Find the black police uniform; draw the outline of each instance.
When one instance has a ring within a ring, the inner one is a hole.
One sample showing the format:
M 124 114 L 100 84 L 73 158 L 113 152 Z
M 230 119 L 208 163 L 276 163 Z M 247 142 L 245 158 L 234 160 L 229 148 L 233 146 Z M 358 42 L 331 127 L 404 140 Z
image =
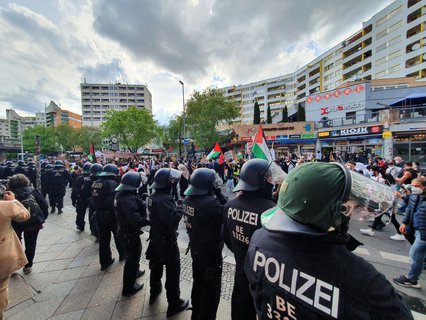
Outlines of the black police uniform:
M 281 231 L 271 231 L 261 228 L 254 233 L 251 240 L 245 263 L 245 271 L 248 278 L 257 314 L 260 319 L 409 319 L 413 319 L 411 313 L 402 304 L 400 298 L 385 277 L 366 261 L 352 253 L 346 247 L 347 237 L 329 235 L 317 236 L 307 236 L 291 234 Z
M 145 204 L 137 194 L 136 191 L 124 190 L 116 193 L 114 204 L 115 212 L 118 224 L 118 235 L 125 248 L 126 256 L 125 264 L 123 274 L 123 293 L 132 291 L 139 269 L 139 264 L 142 248 L 140 237 L 142 227 L 148 224 Z
M 28 166 L 27 171 L 26 177 L 27 175 L 27 177 L 30 181 L 34 187 L 34 188 L 38 187 L 36 185 L 37 175 L 35 163 L 31 162 Z
M 92 199 L 96 214 L 96 219 L 99 243 L 99 255 L 101 268 L 102 270 L 109 266 L 113 261 L 110 247 L 111 233 L 113 234 L 114 239 L 119 256 L 119 260 L 121 261 L 125 259 L 125 250 L 121 241 L 119 240 L 117 232 L 117 221 L 114 209 L 114 198 L 116 193 L 115 190 L 118 185 L 115 177 L 107 176 L 105 177 L 101 177 L 92 184 Z
M 44 165 L 43 167 L 41 167 L 40 177 L 41 181 L 41 192 L 44 198 L 45 198 L 48 193 L 48 178 L 50 174 L 51 171 L 46 169 Z
M 261 213 L 276 205 L 270 198 L 263 197 L 259 191 L 245 191 L 234 199 L 227 202 L 224 208 L 224 239 L 227 246 L 234 254 L 236 263 L 231 308 L 231 315 L 233 320 L 238 319 L 256 319 L 256 313 L 250 292 L 247 278 L 244 272 L 244 262 L 250 240 L 253 233 L 261 227 L 260 220 Z
M 50 205 L 52 209 L 52 212 L 54 212 L 55 208 L 58 207 L 58 213 L 62 213 L 63 203 L 63 199 L 66 193 L 66 188 L 67 184 L 72 185 L 72 180 L 69 172 L 62 166 L 56 166 L 47 176 L 47 183 L 49 186 L 49 197 Z
M 96 223 L 94 218 L 95 210 L 91 203 L 92 189 L 92 185 L 94 181 L 95 177 L 92 177 L 87 175 L 83 175 L 82 183 L 81 188 L 78 194 L 77 201 L 76 214 L 77 212 L 76 222 L 77 228 L 82 231 L 84 230 L 85 226 L 85 215 L 88 207 L 89 209 L 89 222 L 90 230 L 92 235 L 97 236 L 97 232 Z M 77 182 L 81 184 L 81 181 Z M 76 183 L 78 179 L 77 178 Z
M 215 319 L 218 306 L 220 299 L 222 267 L 223 231 L 223 206 L 215 196 L 210 194 L 199 196 L 189 196 L 184 200 L 185 222 L 189 237 L 193 271 L 193 285 L 191 294 L 192 308 L 192 319 Z
M 6 163 L 6 165 L 4 169 L 3 170 L 2 176 L 3 179 L 7 179 L 7 178 L 12 176 L 15 172 L 15 168 L 14 167 L 13 162 L 9 162 L 11 163 Z
M 179 222 L 183 214 L 182 208 L 176 206 L 170 193 L 170 187 L 158 189 L 148 197 L 148 207 L 150 222 L 150 240 L 146 255 L 146 257 L 149 261 L 150 275 L 150 293 L 153 298 L 161 292 L 162 288 L 161 280 L 164 265 L 166 269 L 166 279 L 165 286 L 170 311 L 180 304 L 180 288 L 179 284 L 180 274 L 180 255 L 177 240 L 177 231 Z

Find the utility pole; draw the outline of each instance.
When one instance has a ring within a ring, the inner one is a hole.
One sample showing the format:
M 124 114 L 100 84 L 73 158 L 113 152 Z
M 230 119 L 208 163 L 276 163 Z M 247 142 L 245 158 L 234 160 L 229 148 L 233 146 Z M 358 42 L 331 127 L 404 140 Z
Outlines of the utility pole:
M 185 107 L 184 88 L 184 82 L 180 80 L 179 81 L 179 82 L 182 86 L 182 92 L 183 110 L 183 130 L 184 148 L 184 158 L 186 161 L 187 157 L 187 147 L 188 141 L 186 137 L 186 114 Z

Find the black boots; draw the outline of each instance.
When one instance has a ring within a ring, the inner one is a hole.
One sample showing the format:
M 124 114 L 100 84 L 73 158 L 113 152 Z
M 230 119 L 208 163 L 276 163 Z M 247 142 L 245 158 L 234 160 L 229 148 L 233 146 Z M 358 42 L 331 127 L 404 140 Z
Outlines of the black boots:
M 182 311 L 186 310 L 189 304 L 189 301 L 187 300 L 179 299 L 177 303 L 169 305 L 167 311 L 167 317 L 170 317 Z
M 144 284 L 141 284 L 135 283 L 132 288 L 128 289 L 124 289 L 123 287 L 122 294 L 122 295 L 127 297 L 135 294 L 143 288 Z

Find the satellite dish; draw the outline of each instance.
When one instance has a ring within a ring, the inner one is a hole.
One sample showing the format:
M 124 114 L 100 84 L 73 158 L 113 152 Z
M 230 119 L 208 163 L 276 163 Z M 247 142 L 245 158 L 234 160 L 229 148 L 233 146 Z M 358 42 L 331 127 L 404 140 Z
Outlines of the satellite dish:
M 415 43 L 411 48 L 412 51 L 418 50 L 420 47 L 420 43 Z

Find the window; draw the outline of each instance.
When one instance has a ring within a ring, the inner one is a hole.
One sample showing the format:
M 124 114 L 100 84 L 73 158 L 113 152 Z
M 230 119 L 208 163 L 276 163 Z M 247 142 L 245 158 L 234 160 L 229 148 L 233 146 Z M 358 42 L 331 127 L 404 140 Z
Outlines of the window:
M 389 68 L 388 70 L 388 74 L 391 74 L 396 72 L 400 70 L 401 68 L 400 64 L 396 65 L 395 65 Z
M 376 26 L 378 26 L 382 24 L 390 19 L 402 11 L 402 6 L 400 6 L 388 14 L 384 16 L 376 21 Z
M 389 53 L 388 60 L 396 59 L 394 58 L 396 58 L 400 56 L 401 56 L 401 50 L 398 50 L 394 52 L 390 54 Z
M 384 71 L 377 72 L 375 77 L 377 78 L 381 78 L 385 76 L 386 74 L 386 70 L 382 70 Z
M 333 78 L 333 74 L 330 74 L 324 77 L 324 81 L 328 81 L 332 79 Z

